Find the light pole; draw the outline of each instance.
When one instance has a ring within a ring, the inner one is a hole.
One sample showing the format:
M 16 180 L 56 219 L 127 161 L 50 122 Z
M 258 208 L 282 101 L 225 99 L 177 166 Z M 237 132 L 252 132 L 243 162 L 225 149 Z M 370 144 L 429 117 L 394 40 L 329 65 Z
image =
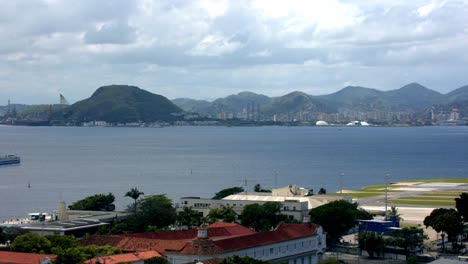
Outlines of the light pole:
M 385 213 L 384 217 L 385 219 L 383 220 L 387 220 L 387 214 L 388 198 L 388 180 L 389 174 L 387 174 L 389 173 L 385 174 Z
M 342 182 L 344 174 L 342 171 L 340 174 L 340 194 L 342 194 L 343 186 L 342 187 Z

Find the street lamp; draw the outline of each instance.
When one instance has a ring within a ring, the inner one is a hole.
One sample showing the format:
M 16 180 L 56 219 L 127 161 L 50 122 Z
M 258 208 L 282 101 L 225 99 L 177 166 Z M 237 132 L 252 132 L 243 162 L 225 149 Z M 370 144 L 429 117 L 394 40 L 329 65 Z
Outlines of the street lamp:
M 340 194 L 342 194 L 343 186 L 342 185 L 342 181 L 344 174 L 342 171 L 340 174 Z
M 389 173 L 385 174 L 385 216 L 384 214 L 385 219 L 383 220 L 387 220 L 387 214 L 388 198 L 388 180 L 389 174 L 387 174 Z

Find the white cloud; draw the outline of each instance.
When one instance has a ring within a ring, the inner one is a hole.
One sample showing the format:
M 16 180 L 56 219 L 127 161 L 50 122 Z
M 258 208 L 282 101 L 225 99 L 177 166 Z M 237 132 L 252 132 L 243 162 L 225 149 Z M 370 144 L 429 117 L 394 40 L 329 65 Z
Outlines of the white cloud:
M 225 37 L 219 34 L 214 35 L 209 35 L 204 38 L 193 48 L 187 53 L 194 56 L 219 56 L 232 53 L 241 48 L 242 48 L 243 44 L 236 41 L 232 41 L 232 37 L 230 38 Z

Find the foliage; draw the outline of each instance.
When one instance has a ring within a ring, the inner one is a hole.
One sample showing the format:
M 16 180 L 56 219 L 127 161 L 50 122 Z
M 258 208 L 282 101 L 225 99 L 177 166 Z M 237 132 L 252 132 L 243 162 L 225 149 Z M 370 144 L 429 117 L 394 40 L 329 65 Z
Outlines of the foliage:
M 139 195 L 144 195 L 144 193 L 140 191 L 135 187 L 136 188 L 133 188 L 125 194 L 125 197 L 129 197 L 133 199 L 134 199 L 134 212 L 136 212 L 137 203 L 137 199 L 141 196 Z
M 457 239 L 457 236 L 463 232 L 463 222 L 462 217 L 460 213 L 454 209 L 439 208 L 432 211 L 431 214 L 424 219 L 424 225 L 427 227 L 431 227 L 437 232 L 444 232 L 447 234 L 448 240 L 453 243 L 456 243 Z M 443 249 L 445 246 L 443 243 Z
M 366 250 L 371 258 L 373 258 L 376 252 L 378 256 L 383 250 L 385 245 L 383 237 L 378 235 L 374 232 L 363 232 L 359 234 L 358 242 L 359 244 L 359 248 L 362 250 Z
M 264 192 L 271 193 L 271 190 L 263 189 L 260 184 L 256 184 L 254 187 L 254 192 Z
M 400 216 L 402 215 L 398 213 L 398 210 L 396 206 L 392 205 L 389 212 L 388 211 L 388 216 L 391 217 L 395 217 L 397 221 L 400 221 L 404 219 Z
M 319 190 L 318 194 L 326 194 L 327 193 L 326 188 L 325 190 L 322 186 Z
M 15 239 L 15 238 L 19 236 L 27 233 L 28 232 L 24 230 L 17 227 L 0 227 L 0 244 L 4 244 L 13 242 Z
M 189 229 L 194 227 L 199 226 L 202 224 L 202 213 L 195 210 L 190 207 L 184 207 L 183 210 L 177 213 L 177 221 L 179 225 L 183 226 L 187 226 Z
M 172 205 L 172 201 L 164 195 L 152 195 L 144 198 L 137 202 L 137 207 L 136 216 L 129 219 L 133 222 L 131 224 L 134 228 L 133 232 L 141 232 L 146 230 L 150 225 L 155 226 L 159 228 L 164 228 L 174 223 L 176 219 L 176 213 L 175 209 Z
M 321 225 L 327 233 L 327 244 L 332 246 L 337 243 L 343 234 L 355 225 L 355 221 L 359 219 L 363 220 L 372 219 L 372 216 L 364 210 L 358 208 L 358 203 L 351 203 L 344 200 L 337 200 L 312 209 L 309 214 L 310 214 L 311 222 Z
M 170 263 L 167 259 L 160 257 L 154 257 L 156 258 L 152 258 L 144 261 L 144 264 L 170 264 Z
M 216 195 L 211 199 L 223 199 L 223 198 L 228 196 L 231 195 L 242 192 L 244 191 L 243 187 L 230 187 L 232 188 L 227 188 L 220 191 L 214 194 Z
M 207 216 L 208 222 L 212 223 L 216 222 L 221 219 L 224 222 L 228 222 L 232 223 L 236 221 L 237 215 L 235 211 L 234 212 L 233 207 L 227 206 L 223 206 L 222 208 L 218 209 L 219 208 L 214 208 L 210 210 Z
M 113 204 L 115 200 L 114 194 L 110 193 L 108 195 L 102 194 L 98 194 L 91 196 L 89 196 L 70 205 L 69 208 L 71 210 L 81 210 L 102 211 L 114 211 L 115 209 L 115 205 Z
M 397 230 L 391 231 L 391 237 L 386 240 L 387 244 L 393 246 L 399 247 L 404 249 L 406 256 L 408 256 L 410 251 L 424 247 L 424 240 L 429 238 L 424 232 L 422 228 L 414 227 L 407 227 Z
M 98 88 L 90 98 L 81 101 L 74 104 L 67 109 L 64 118 L 82 121 L 102 120 L 112 123 L 122 123 L 142 121 L 145 122 L 151 122 L 161 120 L 170 121 L 176 117 L 171 113 L 180 113 L 183 111 L 166 98 L 160 95 L 154 94 L 134 86 L 118 85 L 111 85 Z
M 21 235 L 16 238 L 11 245 L 12 250 L 17 252 L 36 253 L 46 254 L 50 253 L 51 249 L 51 242 L 47 238 L 43 237 L 38 234 L 34 233 L 26 233 L 28 234 Z
M 117 254 L 122 253 L 121 250 L 111 246 L 99 246 L 92 245 L 88 246 L 81 246 L 68 248 L 61 251 L 57 253 L 57 258 L 54 264 L 78 264 L 82 263 L 86 260 L 88 260 L 98 256 L 114 255 Z
M 255 229 L 257 231 L 268 231 L 275 227 L 282 221 L 287 220 L 287 216 L 280 213 L 281 204 L 277 202 L 267 202 L 261 205 L 255 204 L 246 205 L 243 210 L 241 216 L 241 224 L 248 227 Z
M 232 256 L 234 257 L 229 257 L 224 259 L 219 263 L 221 264 L 269 264 L 270 262 L 259 260 L 250 257 L 246 257 Z
M 60 235 L 54 234 L 56 235 L 48 235 L 44 237 L 49 240 L 51 244 L 51 252 L 54 253 L 54 251 L 61 250 L 74 247 L 78 247 L 79 243 L 75 237 L 70 235 L 71 236 L 66 236 Z
M 455 201 L 457 210 L 462 216 L 464 220 L 464 222 L 468 222 L 468 193 L 464 192 L 465 193 L 460 194 L 460 197 L 455 198 Z

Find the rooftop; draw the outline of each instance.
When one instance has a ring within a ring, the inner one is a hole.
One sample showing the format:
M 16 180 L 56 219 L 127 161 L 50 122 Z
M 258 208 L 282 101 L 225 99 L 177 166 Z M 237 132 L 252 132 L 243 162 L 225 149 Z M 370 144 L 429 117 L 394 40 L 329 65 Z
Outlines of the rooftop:
M 5 264 L 23 264 L 40 263 L 40 261 L 42 261 L 47 258 L 50 260 L 53 260 L 57 257 L 54 255 L 38 254 L 14 252 L 0 251 L 0 263 Z

